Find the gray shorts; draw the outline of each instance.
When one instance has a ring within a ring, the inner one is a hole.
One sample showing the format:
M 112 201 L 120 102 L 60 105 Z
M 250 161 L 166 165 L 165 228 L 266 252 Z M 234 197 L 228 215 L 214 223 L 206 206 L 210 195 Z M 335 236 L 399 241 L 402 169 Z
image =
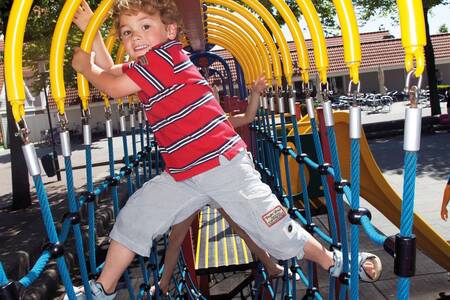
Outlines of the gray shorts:
M 252 161 L 244 150 L 243 151 L 230 160 L 220 156 L 220 166 L 186 180 L 177 182 L 169 174 L 164 173 L 154 178 L 145 184 L 131 196 L 125 206 L 121 211 L 111 234 L 111 238 L 138 254 L 144 256 L 149 256 L 152 240 L 169 230 L 170 226 L 181 222 L 208 203 L 212 203 L 223 208 L 227 213 L 252 239 L 255 243 L 274 257 L 280 259 L 286 259 L 296 256 L 300 258 L 304 256 L 303 247 L 311 237 L 299 224 L 291 219 L 285 210 L 267 185 L 260 180 L 260 175 L 254 168 Z

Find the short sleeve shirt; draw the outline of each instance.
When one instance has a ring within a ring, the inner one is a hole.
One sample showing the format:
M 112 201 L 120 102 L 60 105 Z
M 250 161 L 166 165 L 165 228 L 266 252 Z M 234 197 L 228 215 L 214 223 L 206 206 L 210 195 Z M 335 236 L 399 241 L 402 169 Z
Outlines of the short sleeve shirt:
M 166 165 L 166 169 L 177 181 L 184 180 L 213 168 L 219 165 L 219 156 L 223 155 L 230 160 L 240 151 L 246 148 L 245 143 L 235 131 L 225 115 L 223 110 L 213 96 L 212 90 L 182 49 L 182 45 L 177 41 L 169 41 L 153 48 L 134 62 L 123 65 L 123 70 L 142 90 L 137 94 L 143 105 L 148 120 Z

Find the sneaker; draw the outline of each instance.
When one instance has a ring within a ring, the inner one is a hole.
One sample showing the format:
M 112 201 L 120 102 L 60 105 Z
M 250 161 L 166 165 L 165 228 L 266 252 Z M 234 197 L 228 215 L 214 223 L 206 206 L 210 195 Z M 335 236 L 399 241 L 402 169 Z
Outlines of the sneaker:
M 367 252 L 360 252 L 358 256 L 359 268 L 358 272 L 360 280 L 367 282 L 373 282 L 378 280 L 382 272 L 382 265 L 381 261 L 378 256 Z M 342 272 L 343 268 L 343 263 L 342 252 L 334 249 L 333 254 L 334 265 L 329 269 L 329 273 L 334 277 L 338 278 Z M 366 262 L 370 262 L 374 265 L 375 275 L 371 276 L 365 271 L 364 265 Z
M 90 280 L 89 285 L 91 290 L 92 298 L 95 300 L 110 300 L 114 299 L 117 293 L 115 292 L 110 294 L 106 293 L 101 283 L 95 282 L 94 280 Z M 74 287 L 75 294 L 76 298 L 76 300 L 86 300 L 87 298 L 85 294 L 84 287 Z M 69 300 L 69 298 L 67 294 L 66 294 L 63 299 L 65 300 Z

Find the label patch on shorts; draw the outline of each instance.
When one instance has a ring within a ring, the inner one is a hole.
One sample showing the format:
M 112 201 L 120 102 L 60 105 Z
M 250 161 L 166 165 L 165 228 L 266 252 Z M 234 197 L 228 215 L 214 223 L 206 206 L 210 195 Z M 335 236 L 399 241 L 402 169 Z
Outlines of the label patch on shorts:
M 287 214 L 283 208 L 282 209 L 281 205 L 278 205 L 268 212 L 262 216 L 263 219 L 267 226 L 270 227 L 277 223 L 284 218 Z

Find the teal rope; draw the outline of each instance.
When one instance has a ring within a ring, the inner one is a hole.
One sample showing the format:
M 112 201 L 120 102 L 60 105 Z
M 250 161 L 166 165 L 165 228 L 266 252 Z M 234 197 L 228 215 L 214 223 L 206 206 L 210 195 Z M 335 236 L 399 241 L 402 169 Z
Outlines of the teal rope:
M 128 143 L 127 145 L 127 134 L 124 130 L 122 133 L 122 137 L 124 153 L 124 161 L 126 166 L 130 165 L 129 164 Z M 127 182 L 128 194 L 130 197 L 133 193 L 133 188 L 131 180 L 131 175 L 127 175 Z
M 43 184 L 41 176 L 33 176 L 33 180 L 36 188 L 36 191 L 40 205 L 42 217 L 47 233 L 50 243 L 54 244 L 59 243 L 53 219 L 44 185 Z M 76 300 L 75 294 L 72 283 L 64 257 L 58 257 L 57 260 L 57 266 L 59 273 L 67 294 L 70 300 Z
M 95 203 L 91 201 L 88 205 L 88 223 L 89 227 L 88 234 L 89 256 L 90 268 L 91 273 L 94 273 L 97 267 L 96 264 L 96 242 L 95 219 Z M 87 192 L 93 192 L 94 188 L 92 170 L 92 160 L 91 145 L 85 145 L 86 166 L 87 188 Z
M 0 261 L 0 286 L 4 286 L 5 285 L 9 282 L 7 278 L 7 276 L 4 270 L 2 263 Z
M 405 151 L 404 160 L 405 169 L 404 180 L 403 192 L 402 211 L 400 223 L 400 237 L 411 237 L 414 217 L 414 211 L 413 213 L 414 205 L 415 179 L 416 175 L 417 153 L 415 152 Z M 400 277 L 397 284 L 397 288 L 398 294 L 397 299 L 405 300 L 409 298 L 410 282 L 410 278 L 406 277 Z
M 90 292 L 89 280 L 87 271 L 86 262 L 84 257 L 83 242 L 81 233 L 80 224 L 73 224 L 72 227 L 75 237 L 75 242 L 77 254 L 78 261 L 83 284 L 85 291 L 89 291 L 86 294 L 88 300 L 92 300 L 92 296 Z M 65 157 L 66 176 L 69 210 L 72 213 L 77 213 L 78 211 L 74 188 L 72 166 L 70 157 Z
M 359 139 L 352 139 L 351 142 L 351 198 L 351 209 L 358 209 L 360 205 L 359 197 L 360 193 L 359 186 L 360 188 L 360 148 Z M 359 278 L 358 274 L 359 266 L 358 262 L 359 242 L 359 226 L 355 224 L 352 224 L 350 229 L 351 239 L 350 238 L 351 246 L 351 266 L 350 283 L 351 299 L 359 300 Z
M 112 178 L 113 177 L 115 176 L 114 163 L 114 154 L 113 141 L 112 137 L 108 137 L 108 143 L 109 163 L 109 174 Z M 119 212 L 118 190 L 117 186 L 113 186 L 111 190 L 111 192 L 113 200 L 113 204 L 114 216 L 117 217 Z
M 136 136 L 136 132 L 135 127 L 132 127 L 131 130 L 133 153 L 133 158 L 135 162 L 138 159 L 137 152 Z M 141 181 L 139 173 L 139 164 L 135 167 L 134 168 L 135 174 L 136 186 L 138 189 L 141 185 Z

